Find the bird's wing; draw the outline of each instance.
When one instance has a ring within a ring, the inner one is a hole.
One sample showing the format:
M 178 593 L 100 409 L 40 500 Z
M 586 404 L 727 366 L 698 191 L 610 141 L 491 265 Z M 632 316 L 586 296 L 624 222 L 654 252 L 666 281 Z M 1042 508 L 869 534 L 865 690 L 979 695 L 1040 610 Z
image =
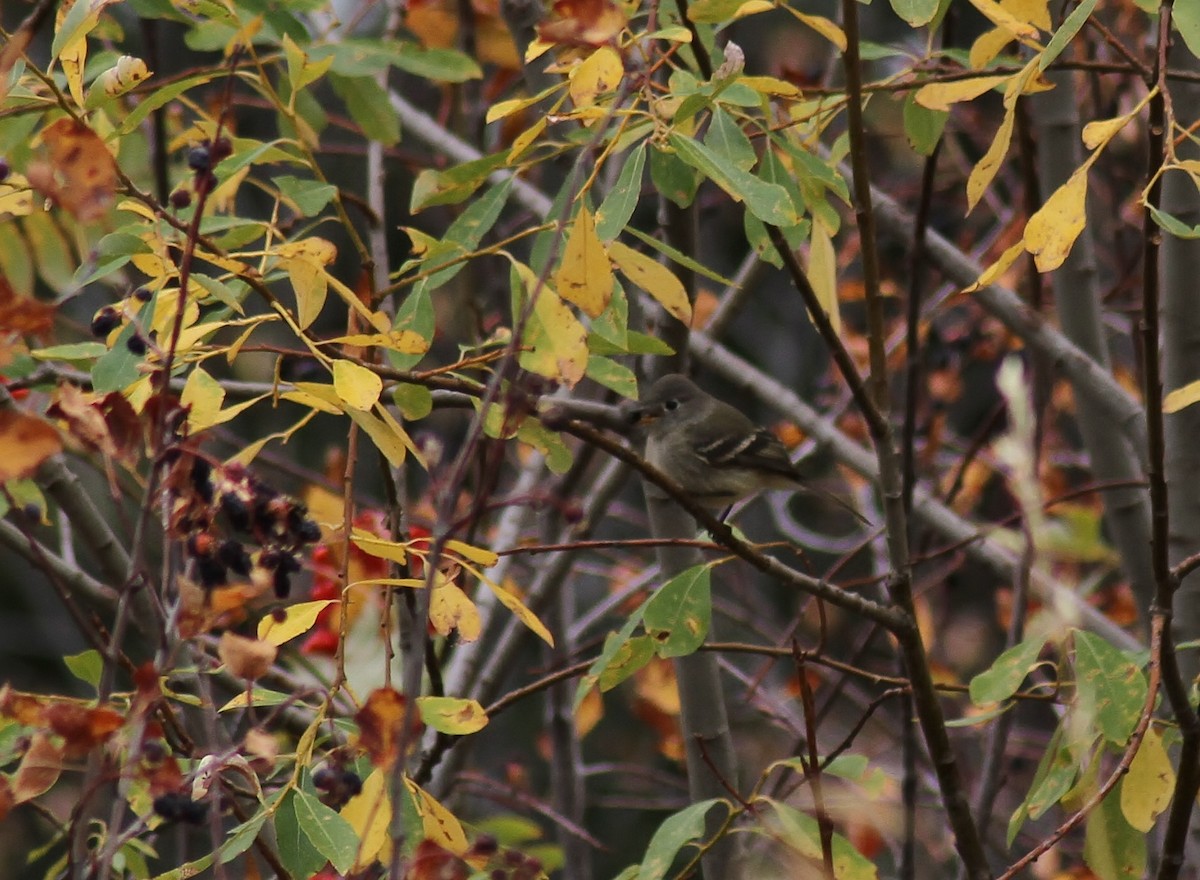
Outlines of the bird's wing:
M 696 437 L 695 452 L 710 465 L 719 467 L 732 465 L 770 472 L 789 479 L 798 480 L 799 476 L 792 464 L 785 448 L 775 436 L 764 428 L 756 428 L 747 421 L 745 432 L 725 433 Z

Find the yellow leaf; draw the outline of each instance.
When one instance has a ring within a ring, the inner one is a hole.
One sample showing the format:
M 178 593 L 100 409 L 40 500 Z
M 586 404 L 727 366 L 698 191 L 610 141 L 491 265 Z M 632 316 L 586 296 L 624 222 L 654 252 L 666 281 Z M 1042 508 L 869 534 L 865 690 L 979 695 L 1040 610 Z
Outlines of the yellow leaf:
M 581 206 L 566 242 L 561 263 L 556 276 L 557 290 L 563 298 L 579 307 L 584 313 L 594 318 L 603 312 L 611 299 L 614 279 L 609 257 L 596 232 L 593 216 L 586 206 Z
M 500 603 L 528 628 L 551 647 L 555 644 L 552 634 L 542 622 L 521 600 L 514 591 L 509 590 L 495 583 L 488 577 L 484 581 L 493 592 Z
M 405 563 L 408 558 L 408 545 L 376 537 L 364 532 L 360 533 L 356 530 L 352 538 L 353 544 L 367 554 L 401 564 Z
M 1011 13 L 1021 21 L 1030 23 L 1043 31 L 1050 31 L 1053 25 L 1049 9 L 1049 0 L 1000 0 L 1001 7 Z
M 812 223 L 809 258 L 806 274 L 823 308 L 836 331 L 840 332 L 841 326 L 839 304 L 837 294 L 837 261 L 832 239 L 822 223 Z
M 1174 413 L 1186 408 L 1200 401 L 1200 379 L 1170 392 L 1164 397 L 1162 406 L 1165 413 Z
M 834 45 L 842 52 L 847 48 L 847 40 L 843 31 L 832 21 L 822 16 L 802 13 L 786 4 L 782 6 L 804 24 L 822 36 Z
M 969 176 L 966 189 L 967 195 L 968 213 L 972 210 L 984 193 L 999 170 L 1009 148 L 1015 117 L 1013 110 L 1009 107 L 993 140 L 985 154 L 972 170 Z
M 424 696 L 416 699 L 421 719 L 427 725 L 440 732 L 455 735 L 467 735 L 478 731 L 487 726 L 489 720 L 481 704 L 477 700 L 448 697 Z
M 964 293 L 974 292 L 992 284 L 1011 267 L 1015 260 L 1025 252 L 1025 242 L 1023 240 L 1008 248 L 991 266 L 986 269 L 973 284 L 964 289 Z
M 620 57 L 614 49 L 608 46 L 601 46 L 582 62 L 571 70 L 569 77 L 569 93 L 577 108 L 588 107 L 594 105 L 599 95 L 613 91 L 620 82 L 625 70 Z
M 1158 733 L 1152 727 L 1147 730 L 1143 740 L 1121 784 L 1120 804 L 1123 815 L 1132 827 L 1144 833 L 1149 833 L 1156 819 L 1170 803 L 1175 785 L 1175 772 Z
M 468 642 L 475 641 L 481 633 L 482 623 L 477 607 L 461 589 L 451 581 L 443 577 L 435 584 L 430 600 L 429 620 L 438 634 L 445 636 L 457 629 L 460 639 Z
M 1112 139 L 1130 120 L 1134 114 L 1128 114 L 1123 116 L 1105 120 L 1097 120 L 1087 123 L 1084 127 L 1082 133 L 1082 141 L 1088 149 L 1093 150 Z
M 1016 38 L 1026 41 L 1036 41 L 1039 34 L 1038 28 L 1030 22 L 1023 20 L 1003 6 L 993 0 L 970 0 L 971 4 L 977 8 L 980 12 L 997 26 L 1008 31 Z
M 375 445 L 393 467 L 401 467 L 407 455 L 408 447 L 411 443 L 406 434 L 398 435 L 390 426 L 370 412 L 349 407 L 345 412 L 371 439 Z
M 474 546 L 458 540 L 453 539 L 446 541 L 446 549 L 471 562 L 489 567 L 495 565 L 499 559 L 498 554 L 488 549 Z
M 969 66 L 975 70 L 983 69 L 1010 43 L 1014 40 L 1013 34 L 1004 28 L 994 28 L 981 34 L 972 44 L 969 55 Z
M 730 20 L 737 20 L 757 14 L 774 10 L 777 6 L 767 0 L 745 0 L 732 15 Z
M 685 324 L 691 324 L 692 308 L 685 288 L 675 275 L 664 265 L 654 259 L 620 242 L 614 241 L 609 244 L 609 255 L 623 274 L 655 299 L 671 314 Z
M 341 344 L 365 347 L 378 346 L 402 354 L 423 354 L 429 349 L 429 341 L 416 332 L 409 330 L 397 330 L 384 333 L 365 334 L 354 334 L 321 340 L 319 344 Z
M 257 635 L 259 639 L 273 645 L 279 646 L 311 629 L 315 625 L 318 615 L 328 606 L 338 600 L 327 599 L 294 604 L 284 609 L 284 618 L 277 621 L 273 615 L 267 615 L 260 620 L 257 629 Z
M 1026 226 L 1024 236 L 1026 248 L 1034 257 L 1039 272 L 1047 272 L 1057 268 L 1064 262 L 1078 236 L 1086 226 L 1087 166 L 1076 169 L 1067 182 L 1061 185 L 1029 220 Z
M 513 265 L 529 296 L 535 300 L 526 327 L 518 362 L 523 368 L 537 374 L 561 381 L 571 388 L 584 376 L 589 355 L 586 342 L 586 330 L 570 309 L 548 284 L 542 283 L 528 267 L 514 260 Z
M 283 399 L 329 414 L 339 415 L 344 411 L 333 401 L 337 398 L 331 386 L 316 385 L 316 383 L 298 383 L 296 390 L 284 392 L 279 396 Z M 328 394 L 320 393 L 313 393 L 307 389 L 300 386 L 309 386 L 328 390 Z
M 339 359 L 333 363 L 333 386 L 339 397 L 346 405 L 358 410 L 370 410 L 378 400 L 382 391 L 382 380 L 377 374 L 363 366 L 347 360 Z
M 543 115 L 538 117 L 532 126 L 514 138 L 508 156 L 508 162 L 512 162 L 519 158 L 531 144 L 535 142 L 542 134 L 549 124 L 549 116 Z
M 188 410 L 188 422 L 191 432 L 198 432 L 217 423 L 221 407 L 225 397 L 225 391 L 217 381 L 202 368 L 198 367 L 188 376 L 180 397 L 180 404 Z
M 763 94 L 776 95 L 786 97 L 800 97 L 802 93 L 799 88 L 792 84 L 774 77 L 764 76 L 744 76 L 738 79 L 739 84 L 743 85 Z
M 388 796 L 384 771 L 376 768 L 363 782 L 361 792 L 349 800 L 339 813 L 351 825 L 360 842 L 353 869 L 353 873 L 364 872 L 375 860 L 384 858 L 384 849 L 389 840 L 388 829 L 392 816 L 392 805 Z
M 996 75 L 949 82 L 931 83 L 920 88 L 915 95 L 915 101 L 922 106 L 934 110 L 948 111 L 953 104 L 975 99 L 1010 79 L 1009 75 Z
M 290 278 L 297 300 L 297 322 L 301 330 L 307 328 L 318 316 L 325 302 L 328 288 L 328 275 L 322 270 L 336 258 L 336 247 L 330 242 L 317 236 L 281 245 L 274 251 Z
M 422 820 L 424 835 L 435 843 L 457 855 L 463 855 L 468 847 L 467 838 L 457 818 L 434 798 L 406 777 L 405 784 L 412 795 L 418 812 Z
M 381 422 L 400 443 L 404 445 L 405 449 L 423 468 L 428 467 L 425 459 L 408 434 L 390 412 L 387 408 L 381 405 L 376 405 L 375 412 Z

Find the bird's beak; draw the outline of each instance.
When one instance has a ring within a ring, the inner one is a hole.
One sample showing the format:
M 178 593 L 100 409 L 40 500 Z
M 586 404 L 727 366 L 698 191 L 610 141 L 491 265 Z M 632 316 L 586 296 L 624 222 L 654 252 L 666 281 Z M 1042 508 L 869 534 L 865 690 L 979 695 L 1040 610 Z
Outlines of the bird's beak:
M 626 416 L 628 423 L 634 426 L 643 425 L 653 421 L 662 415 L 660 408 L 651 405 L 635 404 L 627 409 Z

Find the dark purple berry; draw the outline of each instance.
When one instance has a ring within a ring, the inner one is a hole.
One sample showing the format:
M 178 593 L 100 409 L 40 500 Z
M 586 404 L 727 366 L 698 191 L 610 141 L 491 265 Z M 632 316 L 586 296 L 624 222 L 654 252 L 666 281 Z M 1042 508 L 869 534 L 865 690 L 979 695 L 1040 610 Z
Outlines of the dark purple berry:
M 145 287 L 139 287 L 133 292 L 133 296 L 139 301 L 144 303 L 150 301 L 153 295 L 152 291 Z
M 207 803 L 195 801 L 181 792 L 169 792 L 154 799 L 153 804 L 154 811 L 165 820 L 169 822 L 182 822 L 186 824 L 199 825 L 203 823 L 207 815 Z
M 235 493 L 224 493 L 221 497 L 220 505 L 233 529 L 240 531 L 248 531 L 250 524 L 250 512 L 245 502 Z
M 309 544 L 319 542 L 322 536 L 319 525 L 313 519 L 304 519 L 296 530 L 296 534 L 301 543 Z
M 11 168 L 7 160 L 0 158 L 0 183 L 3 183 L 7 179 L 11 172 Z
M 96 312 L 92 319 L 90 328 L 93 336 L 98 337 L 105 337 L 121 323 L 121 315 L 113 306 L 105 306 Z
M 227 584 L 227 571 L 225 567 L 219 560 L 209 557 L 196 557 L 195 561 L 197 574 L 202 586 L 209 589 Z
M 129 352 L 137 356 L 141 356 L 146 354 L 148 347 L 146 339 L 136 332 L 126 340 L 126 346 Z
M 344 770 L 341 777 L 341 784 L 344 790 L 352 797 L 356 796 L 362 792 L 362 780 L 354 771 Z
M 218 551 L 218 558 L 232 571 L 242 576 L 248 576 L 251 569 L 251 560 L 244 546 L 238 541 L 230 539 L 223 542 Z
M 276 569 L 273 574 L 272 583 L 275 596 L 280 599 L 286 598 L 290 593 L 291 585 L 290 574 L 281 567 Z
M 219 137 L 212 142 L 210 150 L 212 161 L 215 164 L 233 154 L 233 147 L 231 141 L 225 137 Z
M 207 144 L 201 144 L 190 149 L 187 155 L 187 163 L 189 168 L 197 172 L 206 172 L 210 170 L 212 166 L 212 157 L 210 149 Z
M 170 194 L 169 201 L 171 206 L 177 210 L 183 209 L 189 206 L 192 200 L 192 196 L 189 190 L 181 188 L 174 191 Z
M 313 774 L 312 779 L 314 787 L 319 790 L 328 790 L 337 784 L 338 774 L 330 767 L 326 766 L 316 770 Z

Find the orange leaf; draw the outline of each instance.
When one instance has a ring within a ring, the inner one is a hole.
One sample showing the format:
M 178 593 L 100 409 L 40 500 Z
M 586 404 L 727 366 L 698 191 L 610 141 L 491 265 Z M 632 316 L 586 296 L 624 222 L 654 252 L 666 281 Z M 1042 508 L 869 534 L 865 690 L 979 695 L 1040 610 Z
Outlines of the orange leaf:
M 557 0 L 554 5 L 555 19 L 537 24 L 538 38 L 549 43 L 559 43 L 573 45 L 598 46 L 610 42 L 626 25 L 626 16 L 619 6 L 610 0 Z
M 16 803 L 21 803 L 43 794 L 53 786 L 62 771 L 63 763 L 62 749 L 54 745 L 47 734 L 38 732 L 33 736 L 12 779 L 13 796 Z
M 48 423 L 38 418 L 16 410 L 0 410 L 0 483 L 30 475 L 46 460 L 61 451 L 61 443 L 57 431 Z
M 125 716 L 105 706 L 91 708 L 78 704 L 55 702 L 45 708 L 44 717 L 51 730 L 65 739 L 65 755 L 71 759 L 87 755 L 94 747 L 103 743 L 124 724 Z
M 56 310 L 54 305 L 41 302 L 31 297 L 16 295 L 6 278 L 0 275 L 0 333 L 9 333 L 46 337 L 51 331 Z
M 221 660 L 235 676 L 249 680 L 259 678 L 268 671 L 277 654 L 277 647 L 265 641 L 246 638 L 227 631 L 221 637 L 218 646 L 218 654 Z
M 360 728 L 360 743 L 366 750 L 373 765 L 386 769 L 391 767 L 397 759 L 402 727 L 406 712 L 406 698 L 391 688 L 381 688 L 372 692 L 364 705 L 354 717 Z M 413 711 L 410 742 L 415 744 L 421 727 L 418 713 Z
M 69 118 L 62 118 L 43 129 L 42 138 L 48 149 L 49 163 L 31 162 L 27 169 L 27 177 L 32 185 L 82 222 L 91 222 L 106 215 L 114 201 L 117 179 L 117 165 L 102 139 L 85 124 Z
M 48 409 L 46 414 L 65 420 L 70 433 L 87 447 L 94 449 L 111 458 L 129 459 L 140 439 L 141 429 L 136 412 L 120 392 L 111 392 L 100 398 L 82 391 L 74 385 L 64 384 L 56 389 L 54 401 Z

